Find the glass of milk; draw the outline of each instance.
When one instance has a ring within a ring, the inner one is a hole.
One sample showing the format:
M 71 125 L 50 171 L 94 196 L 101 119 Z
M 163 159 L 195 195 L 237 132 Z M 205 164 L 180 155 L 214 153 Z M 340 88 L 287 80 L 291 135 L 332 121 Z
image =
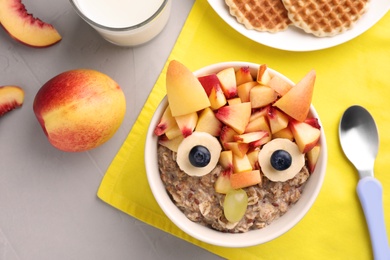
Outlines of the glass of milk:
M 171 0 L 70 0 L 70 1 L 78 15 L 99 33 L 103 38 L 112 43 L 121 46 L 134 46 L 142 44 L 150 40 L 160 33 L 167 23 L 170 14 L 171 4 Z

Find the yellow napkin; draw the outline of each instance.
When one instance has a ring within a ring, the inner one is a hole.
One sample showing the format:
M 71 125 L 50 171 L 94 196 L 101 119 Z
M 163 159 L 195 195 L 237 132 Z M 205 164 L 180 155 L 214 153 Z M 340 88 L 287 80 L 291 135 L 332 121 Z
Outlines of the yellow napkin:
M 358 104 L 367 108 L 373 115 L 378 125 L 381 143 L 375 166 L 375 176 L 383 185 L 383 201 L 387 231 L 390 236 L 390 156 L 390 25 L 390 13 L 373 27 L 362 35 L 347 43 L 329 49 L 311 52 L 297 53 L 278 50 L 263 46 L 245 38 L 226 25 L 212 9 L 205 0 L 197 0 L 194 5 L 168 60 L 176 59 L 183 63 L 193 71 L 209 64 L 224 61 L 246 61 L 265 64 L 281 72 L 294 81 L 299 81 L 312 67 L 318 72 L 313 102 L 321 118 L 326 133 L 329 155 L 326 177 L 323 187 L 313 207 L 298 225 L 282 236 L 265 244 L 247 248 L 232 249 L 213 246 L 199 241 L 187 235 L 177 228 L 164 214 L 154 199 L 148 185 L 144 164 L 144 146 L 147 127 L 155 109 L 165 94 L 165 66 L 129 135 L 107 171 L 98 191 L 98 197 L 107 203 L 149 224 L 206 249 L 225 258 L 234 259 L 372 259 L 372 254 L 369 236 L 363 213 L 356 194 L 356 187 L 358 176 L 354 168 L 345 158 L 338 141 L 338 126 L 340 118 L 345 109 L 351 105 Z

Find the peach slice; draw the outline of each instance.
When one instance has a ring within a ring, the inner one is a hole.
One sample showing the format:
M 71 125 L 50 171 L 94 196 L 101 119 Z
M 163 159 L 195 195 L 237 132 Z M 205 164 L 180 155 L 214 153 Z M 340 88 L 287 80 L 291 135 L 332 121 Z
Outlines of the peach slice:
M 174 117 L 188 114 L 199 111 L 205 108 L 210 106 L 210 102 L 206 93 L 203 87 L 199 81 L 189 69 L 185 66 L 176 60 L 172 60 L 169 64 L 167 69 L 166 78 L 166 88 L 168 100 L 171 110 L 172 115 Z
M 251 103 L 249 102 L 246 102 L 242 103 L 229 106 L 225 106 L 221 108 L 217 111 L 216 116 L 220 121 L 233 128 L 236 132 L 240 134 L 244 133 L 246 127 L 249 121 L 249 120 L 251 113 Z
M 53 45 L 63 39 L 53 25 L 46 23 L 30 14 L 26 11 L 25 5 L 21 3 L 21 0 L 2 0 L 0 3 L 0 20 L 3 27 L 11 37 L 24 44 L 34 47 L 47 47 Z
M 1 86 L 0 89 L 0 116 L 1 116 L 10 111 L 16 108 L 21 107 L 24 101 L 24 90 L 21 88 L 17 86 Z
M 307 118 L 309 111 L 311 103 L 314 87 L 316 76 L 316 72 L 312 69 L 305 77 L 292 88 L 283 96 L 272 105 L 277 107 L 288 115 L 297 120 L 302 122 Z
M 251 143 L 259 140 L 263 138 L 264 137 L 268 136 L 269 133 L 266 131 L 255 131 L 257 132 L 252 132 L 246 133 L 239 135 L 235 135 L 234 137 L 234 141 L 240 142 L 243 143 Z

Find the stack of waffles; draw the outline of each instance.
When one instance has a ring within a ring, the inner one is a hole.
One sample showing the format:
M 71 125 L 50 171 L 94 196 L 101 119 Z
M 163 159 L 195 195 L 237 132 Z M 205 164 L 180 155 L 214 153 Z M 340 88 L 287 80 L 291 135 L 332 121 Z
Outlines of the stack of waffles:
M 305 32 L 318 37 L 322 37 L 333 36 L 344 32 L 349 29 L 351 29 L 367 10 L 369 0 L 224 0 L 229 8 L 230 14 L 236 18 L 238 22 L 243 24 L 246 28 L 261 31 L 271 32 L 273 33 L 286 30 L 291 24 L 301 29 Z

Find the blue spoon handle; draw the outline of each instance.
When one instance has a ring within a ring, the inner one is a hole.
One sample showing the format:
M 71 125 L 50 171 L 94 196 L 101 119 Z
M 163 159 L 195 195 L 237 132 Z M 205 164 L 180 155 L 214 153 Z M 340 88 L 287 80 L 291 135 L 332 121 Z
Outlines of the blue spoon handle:
M 373 177 L 364 177 L 358 182 L 357 189 L 357 193 L 361 203 L 364 212 L 370 235 L 374 258 L 375 260 L 390 259 L 390 249 L 387 238 L 384 216 L 382 197 L 382 187 L 379 181 Z

